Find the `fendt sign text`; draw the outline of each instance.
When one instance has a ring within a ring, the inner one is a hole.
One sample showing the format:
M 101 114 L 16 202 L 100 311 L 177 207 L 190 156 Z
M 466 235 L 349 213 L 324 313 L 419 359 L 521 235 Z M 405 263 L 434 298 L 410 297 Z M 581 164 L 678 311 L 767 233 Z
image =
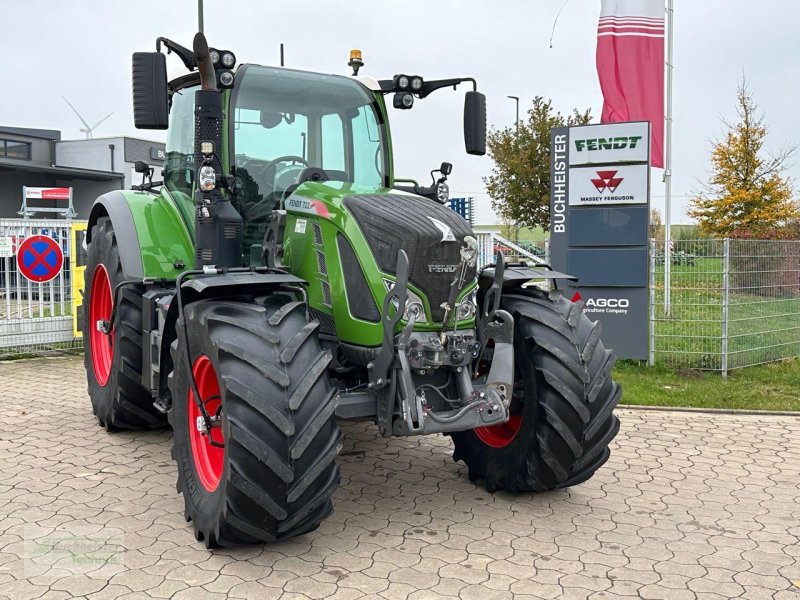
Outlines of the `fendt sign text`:
M 600 164 L 629 163 L 643 163 L 648 161 L 649 153 L 649 124 L 645 122 L 632 122 L 574 127 L 570 129 L 569 158 L 569 166 Z

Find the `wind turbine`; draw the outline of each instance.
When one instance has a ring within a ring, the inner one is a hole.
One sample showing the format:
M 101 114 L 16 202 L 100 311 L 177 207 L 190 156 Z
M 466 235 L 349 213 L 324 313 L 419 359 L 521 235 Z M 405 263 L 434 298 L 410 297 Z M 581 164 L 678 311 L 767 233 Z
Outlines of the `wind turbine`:
M 92 139 L 93 135 L 92 134 L 95 129 L 106 120 L 113 115 L 113 112 L 109 114 L 99 121 L 93 126 L 90 127 L 86 120 L 85 120 L 73 105 L 62 95 L 62 98 L 72 110 L 80 120 L 83 123 L 84 127 L 79 130 L 86 134 L 86 139 Z

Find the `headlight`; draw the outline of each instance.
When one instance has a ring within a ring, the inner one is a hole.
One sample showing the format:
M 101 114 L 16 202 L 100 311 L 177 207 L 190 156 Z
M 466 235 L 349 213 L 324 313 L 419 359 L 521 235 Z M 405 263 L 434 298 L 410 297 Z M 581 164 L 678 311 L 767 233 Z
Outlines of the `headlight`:
M 396 85 L 397 89 L 402 90 L 406 90 L 409 86 L 410 82 L 408 77 L 404 75 L 401 75 L 396 77 Z
M 393 104 L 394 108 L 401 109 L 409 109 L 413 107 L 414 101 L 414 96 L 409 92 L 396 92 L 393 97 Z
M 412 315 L 415 317 L 415 322 L 426 322 L 428 321 L 423 302 L 421 298 L 411 290 L 407 289 L 407 296 L 408 294 L 403 320 L 409 321 Z M 395 282 L 388 279 L 383 279 L 387 292 L 394 286 Z M 399 301 L 395 300 L 393 302 L 395 308 L 399 308 Z
M 202 191 L 208 192 L 214 189 L 216 184 L 216 173 L 213 167 L 208 165 L 203 165 L 199 171 L 199 186 Z
M 411 87 L 414 92 L 418 92 L 421 91 L 423 85 L 423 81 L 421 77 L 416 76 L 411 78 Z
M 235 57 L 233 53 L 229 52 L 224 52 L 221 56 L 222 65 L 229 69 L 233 67 L 235 63 Z
M 212 64 L 216 65 L 218 64 L 220 59 L 220 55 L 218 51 L 214 50 L 211 50 L 209 54 L 212 62 Z
M 471 319 L 476 315 L 477 309 L 476 296 L 473 292 L 458 305 L 456 312 L 456 317 L 458 321 Z
M 225 71 L 221 71 L 219 77 L 219 81 L 221 85 L 226 88 L 232 87 L 234 82 L 234 76 L 232 72 L 227 70 Z
M 440 182 L 437 186 L 437 197 L 440 203 L 444 204 L 448 202 L 449 198 L 449 187 L 446 182 Z
M 418 321 L 424 320 L 424 307 L 420 302 L 416 302 L 408 301 L 405 312 L 405 320 L 409 321 L 413 315 L 415 322 Z

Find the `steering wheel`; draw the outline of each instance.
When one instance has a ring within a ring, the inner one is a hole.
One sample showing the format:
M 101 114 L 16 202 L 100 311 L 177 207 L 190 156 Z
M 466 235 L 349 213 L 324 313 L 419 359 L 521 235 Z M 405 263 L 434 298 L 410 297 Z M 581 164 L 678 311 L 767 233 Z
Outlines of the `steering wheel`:
M 294 163 L 299 162 L 307 167 L 311 166 L 310 165 L 307 160 L 299 156 L 295 155 L 284 155 L 272 160 L 266 162 L 264 166 L 265 170 L 270 168 L 279 163 L 286 162 Z

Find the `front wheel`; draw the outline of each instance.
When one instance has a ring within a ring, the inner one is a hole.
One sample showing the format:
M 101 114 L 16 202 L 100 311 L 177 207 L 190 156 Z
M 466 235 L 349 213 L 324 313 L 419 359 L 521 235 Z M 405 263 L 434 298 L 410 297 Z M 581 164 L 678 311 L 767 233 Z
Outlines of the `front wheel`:
M 483 480 L 490 491 L 543 491 L 571 486 L 589 479 L 609 457 L 609 444 L 619 430 L 619 421 L 612 411 L 621 398 L 621 387 L 610 378 L 615 356 L 600 342 L 600 326 L 582 313 L 582 303 L 573 303 L 557 293 L 549 296 L 536 289 L 520 289 L 502 295 L 501 307 L 514 315 L 515 387 L 508 423 L 453 434 L 455 460 L 463 460 L 468 467 L 470 480 Z
M 332 355 L 321 349 L 316 336 L 317 322 L 307 322 L 303 303 L 293 302 L 283 295 L 250 303 L 237 300 L 205 300 L 188 305 L 177 325 L 177 339 L 172 346 L 174 370 L 170 377 L 172 400 L 170 419 L 174 432 L 173 457 L 178 464 L 178 489 L 184 496 L 186 519 L 192 521 L 196 538 L 208 547 L 255 544 L 294 537 L 315 529 L 332 510 L 331 497 L 340 479 L 335 459 L 341 447 L 341 434 L 334 417 L 338 397 L 328 381 L 326 371 Z M 194 378 L 197 393 L 214 425 L 208 430 L 191 386 L 190 373 Z

